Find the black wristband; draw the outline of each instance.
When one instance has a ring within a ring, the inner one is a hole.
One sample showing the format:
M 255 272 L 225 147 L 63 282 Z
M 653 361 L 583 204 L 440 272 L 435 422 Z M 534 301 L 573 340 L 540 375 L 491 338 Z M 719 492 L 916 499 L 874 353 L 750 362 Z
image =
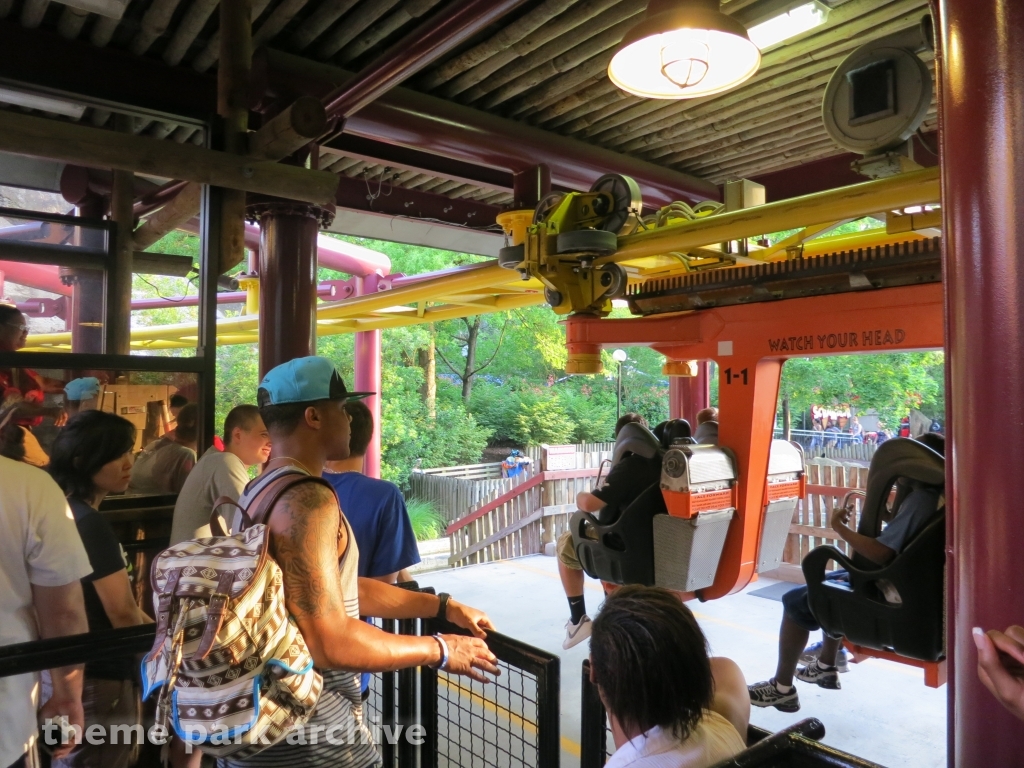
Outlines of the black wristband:
M 439 602 L 439 608 L 435 618 L 439 620 L 445 621 L 447 620 L 446 615 L 448 603 L 450 599 L 450 594 L 442 592 L 438 594 Z

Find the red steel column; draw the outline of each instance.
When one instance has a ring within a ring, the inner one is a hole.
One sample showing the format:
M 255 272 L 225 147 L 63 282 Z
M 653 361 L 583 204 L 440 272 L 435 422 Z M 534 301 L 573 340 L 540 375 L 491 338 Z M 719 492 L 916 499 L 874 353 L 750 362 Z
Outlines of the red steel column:
M 981 3 L 974 0 L 941 0 L 940 7 L 941 53 L 941 132 L 947 339 L 951 449 L 947 449 L 952 519 L 948 569 L 953 610 L 947 646 L 954 659 L 949 765 L 964 768 L 1019 765 L 1024 753 L 1024 725 L 1007 714 L 977 679 L 972 627 L 1000 628 L 1024 623 L 1024 562 L 1019 551 L 1024 522 L 1018 478 L 1024 459 L 1024 275 L 1020 266 L 1024 256 L 1024 158 L 1019 145 L 1024 131 L 1024 3 L 1014 0 Z M 992 429 L 993 408 L 998 409 L 1001 428 Z
M 72 286 L 71 310 L 66 324 L 71 330 L 72 352 L 98 354 L 104 351 L 105 327 L 105 297 L 103 273 L 97 270 L 60 268 L 61 281 Z M 98 220 L 108 211 L 106 199 L 94 194 L 90 194 L 77 203 L 76 216 Z M 102 249 L 104 234 L 100 229 L 78 229 L 77 239 L 82 245 Z
M 316 264 L 317 235 L 322 211 L 316 207 L 295 203 L 281 202 L 261 204 L 254 209 L 260 221 L 261 234 L 259 253 L 260 296 L 259 329 L 259 366 L 261 378 L 270 369 L 291 359 L 315 354 Z
M 669 415 L 672 419 L 683 418 L 690 422 L 692 429 L 696 429 L 696 413 L 709 406 L 709 363 L 705 361 L 698 361 L 698 375 L 694 377 L 670 377 L 669 382 Z
M 372 437 L 364 457 L 363 472 L 366 476 L 380 479 L 381 468 L 381 330 L 372 330 L 355 333 L 354 366 L 354 391 L 370 391 L 378 394 L 364 400 L 373 415 L 374 428 Z M 375 293 L 377 289 L 378 276 L 374 274 L 358 279 L 358 295 Z

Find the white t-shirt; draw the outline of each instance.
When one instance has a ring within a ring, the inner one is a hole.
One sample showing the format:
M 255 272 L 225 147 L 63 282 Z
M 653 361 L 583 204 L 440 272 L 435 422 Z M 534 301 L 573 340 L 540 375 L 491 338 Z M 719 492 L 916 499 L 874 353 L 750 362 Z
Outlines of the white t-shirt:
M 717 712 L 707 711 L 685 741 L 680 742 L 671 733 L 657 726 L 625 743 L 609 758 L 605 768 L 706 768 L 731 757 L 746 749 L 745 742 L 731 722 Z
M 171 545 L 192 539 L 213 536 L 209 524 L 214 502 L 223 495 L 237 501 L 249 480 L 245 465 L 236 455 L 228 451 L 219 451 L 213 446 L 203 455 L 189 474 L 179 494 L 175 505 L 170 540 Z M 235 509 L 226 507 L 220 512 L 225 521 L 231 521 Z
M 38 640 L 39 634 L 32 599 L 32 585 L 54 587 L 73 583 L 90 574 L 92 570 L 71 511 L 61 490 L 46 472 L 0 456 L 0 646 Z M 10 765 L 33 745 L 37 732 L 38 674 L 26 674 L 0 679 L 0 766 Z

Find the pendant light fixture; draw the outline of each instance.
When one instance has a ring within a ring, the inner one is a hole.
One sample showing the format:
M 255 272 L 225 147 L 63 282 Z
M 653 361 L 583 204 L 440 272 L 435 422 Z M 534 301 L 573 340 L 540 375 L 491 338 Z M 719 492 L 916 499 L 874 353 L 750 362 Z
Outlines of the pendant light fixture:
M 616 51 L 608 67 L 609 78 L 621 89 L 644 98 L 674 99 L 695 98 L 729 90 L 751 77 L 758 69 L 761 57 L 759 48 L 751 42 L 743 25 L 720 11 L 719 0 L 651 0 L 643 21 L 629 31 Z

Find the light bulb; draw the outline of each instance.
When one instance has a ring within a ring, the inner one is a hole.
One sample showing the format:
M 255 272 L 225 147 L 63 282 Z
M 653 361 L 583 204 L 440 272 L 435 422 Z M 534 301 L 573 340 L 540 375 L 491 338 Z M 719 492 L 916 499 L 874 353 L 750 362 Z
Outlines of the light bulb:
M 691 38 L 671 40 L 661 48 L 662 75 L 681 88 L 693 88 L 703 81 L 709 70 L 710 50 L 706 42 Z

